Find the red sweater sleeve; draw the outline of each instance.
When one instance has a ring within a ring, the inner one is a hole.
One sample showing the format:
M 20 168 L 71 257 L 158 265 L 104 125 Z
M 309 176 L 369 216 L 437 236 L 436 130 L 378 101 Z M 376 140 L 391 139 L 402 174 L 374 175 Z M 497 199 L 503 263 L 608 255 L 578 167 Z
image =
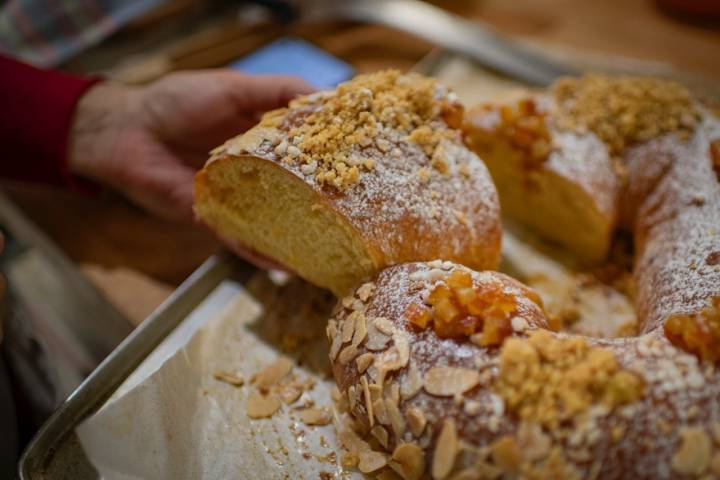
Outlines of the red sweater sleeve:
M 48 183 L 58 185 L 74 184 L 67 170 L 68 136 L 75 107 L 82 94 L 100 79 L 78 77 L 54 71 L 41 70 L 0 55 L 0 177 Z

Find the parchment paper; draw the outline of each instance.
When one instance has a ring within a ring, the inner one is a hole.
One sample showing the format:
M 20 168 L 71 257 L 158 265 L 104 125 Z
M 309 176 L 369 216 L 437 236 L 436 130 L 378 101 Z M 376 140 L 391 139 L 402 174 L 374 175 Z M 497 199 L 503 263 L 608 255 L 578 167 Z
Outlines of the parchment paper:
M 296 409 L 313 401 L 318 406 L 331 406 L 331 390 L 334 385 L 328 378 L 324 325 L 333 303 L 331 296 L 296 279 L 279 288 L 262 275 L 251 281 L 246 290 L 231 280 L 223 282 L 142 365 L 95 415 L 78 428 L 78 434 L 89 457 L 104 479 L 252 479 L 353 478 L 352 474 L 339 470 L 333 425 L 308 427 L 298 419 Z M 285 406 L 269 419 L 250 420 L 246 414 L 246 400 L 252 386 L 236 387 L 212 378 L 216 371 L 234 372 L 248 381 L 257 371 L 280 356 L 285 353 L 303 366 L 296 366 L 293 373 L 300 378 L 313 377 L 318 383 L 290 407 Z

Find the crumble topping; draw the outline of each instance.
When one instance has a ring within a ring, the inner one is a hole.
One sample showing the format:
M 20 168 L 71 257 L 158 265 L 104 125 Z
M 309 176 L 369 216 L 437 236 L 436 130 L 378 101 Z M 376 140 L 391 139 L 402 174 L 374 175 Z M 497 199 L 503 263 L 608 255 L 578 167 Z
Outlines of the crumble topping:
M 699 114 L 694 107 L 691 94 L 685 86 L 672 81 L 647 77 L 621 76 L 614 77 L 594 74 L 576 78 L 564 78 L 554 83 L 554 92 L 558 107 L 558 114 L 554 119 L 561 129 L 579 132 L 591 131 L 607 144 L 612 154 L 619 154 L 628 146 L 634 143 L 648 140 L 663 134 L 677 131 L 690 133 L 699 121 Z
M 602 404 L 611 408 L 638 400 L 643 395 L 643 383 L 637 375 L 621 369 L 612 353 L 601 348 L 590 346 L 583 338 L 575 337 L 564 339 L 555 338 L 548 331 L 538 330 L 530 333 L 529 337 L 524 339 L 510 338 L 504 343 L 500 355 L 500 371 L 496 388 L 509 410 L 516 413 L 522 420 L 535 421 L 549 428 L 557 428 L 562 422 L 571 420 L 594 404 Z
M 401 142 L 412 142 L 420 147 L 428 159 L 428 165 L 444 176 L 449 172 L 442 143 L 444 139 L 455 140 L 462 116 L 462 107 L 451 94 L 439 86 L 435 80 L 414 73 L 403 74 L 396 69 L 358 76 L 338 86 L 336 90 L 303 97 L 290 103 L 288 140 L 283 140 L 273 149 L 283 162 L 290 164 L 299 163 L 301 172 L 315 177 L 318 182 L 341 190 L 358 182 L 362 172 L 373 171 L 376 163 L 373 157 L 388 155 L 402 161 Z M 293 112 L 310 111 L 298 125 L 293 119 Z M 270 116 L 260 124 L 277 126 L 277 116 Z
M 664 325 L 664 333 L 672 343 L 686 351 L 693 353 L 702 360 L 713 362 L 720 360 L 720 297 L 713 297 L 708 305 L 698 312 L 689 314 L 675 314 L 668 317 Z

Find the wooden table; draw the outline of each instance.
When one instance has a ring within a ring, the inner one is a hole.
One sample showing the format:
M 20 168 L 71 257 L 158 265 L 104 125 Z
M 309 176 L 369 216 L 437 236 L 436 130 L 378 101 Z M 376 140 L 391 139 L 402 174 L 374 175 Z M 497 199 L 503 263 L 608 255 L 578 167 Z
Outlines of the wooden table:
M 219 245 L 208 233 L 190 226 L 174 224 L 153 218 L 111 193 L 94 198 L 43 187 L 4 184 L 4 188 L 19 205 L 82 269 L 132 322 L 137 324 Z M 478 2 L 462 1 L 443 2 L 443 6 L 468 17 L 483 20 L 500 30 L 528 42 L 570 52 L 586 51 L 596 54 L 639 58 L 650 68 L 672 68 L 711 82 L 720 83 L 720 31 L 680 22 L 662 14 L 652 1 L 640 0 L 570 1 L 487 0 Z M 158 33 L 148 33 L 148 24 L 135 24 L 103 46 L 92 50 L 67 65 L 69 71 L 85 71 L 109 68 L 108 58 L 120 58 L 126 51 L 122 46 L 123 39 L 145 35 L 151 45 L 157 36 L 158 50 L 168 53 L 176 69 L 225 64 L 228 51 L 235 57 L 285 32 L 281 28 L 240 30 L 226 21 L 222 25 L 198 29 L 189 39 L 173 40 L 172 27 L 164 38 Z M 434 47 L 410 36 L 376 26 L 360 25 L 322 25 L 292 29 L 292 33 L 299 34 L 355 66 L 359 72 L 389 67 L 410 68 Z M 129 77 L 146 75 L 158 63 L 156 57 L 139 69 L 126 65 L 116 72 Z M 206 47 L 219 39 L 230 44 L 231 48 L 197 48 L 198 42 Z

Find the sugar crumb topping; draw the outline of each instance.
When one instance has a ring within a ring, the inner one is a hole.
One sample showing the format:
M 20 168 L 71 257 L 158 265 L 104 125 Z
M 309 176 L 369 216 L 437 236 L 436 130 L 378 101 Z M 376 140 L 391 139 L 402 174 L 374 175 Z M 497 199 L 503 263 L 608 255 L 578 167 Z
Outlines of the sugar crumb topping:
M 686 87 L 673 81 L 648 77 L 622 76 L 610 76 L 595 74 L 590 74 L 577 78 L 564 78 L 556 82 L 553 88 L 558 110 L 554 118 L 556 125 L 562 129 L 581 132 L 591 131 L 607 144 L 612 154 L 619 154 L 628 146 L 637 142 L 646 141 L 663 134 L 679 131 L 690 132 L 696 127 L 700 117 L 693 104 L 692 95 Z
M 522 420 L 535 421 L 549 428 L 555 428 L 562 422 L 573 418 L 596 403 L 612 408 L 638 400 L 643 395 L 643 382 L 636 374 L 621 369 L 613 353 L 598 347 L 592 347 L 581 337 L 557 338 L 544 329 L 530 332 L 529 338 L 509 338 L 503 345 L 500 356 L 500 371 L 496 389 L 510 410 L 518 414 Z
M 428 165 L 443 176 L 449 172 L 442 143 L 443 139 L 455 139 L 462 114 L 462 107 L 452 94 L 438 85 L 435 80 L 414 73 L 403 74 L 396 69 L 358 76 L 338 86 L 336 90 L 303 97 L 292 102 L 287 116 L 289 122 L 287 136 L 275 149 L 275 153 L 287 164 L 299 164 L 301 173 L 313 176 L 321 184 L 343 189 L 358 182 L 362 173 L 374 170 L 376 156 L 389 156 L 400 160 L 402 156 L 402 142 L 411 142 L 419 146 L 428 159 Z M 278 127 L 277 115 L 263 119 L 262 126 Z M 308 111 L 298 123 L 292 112 Z

